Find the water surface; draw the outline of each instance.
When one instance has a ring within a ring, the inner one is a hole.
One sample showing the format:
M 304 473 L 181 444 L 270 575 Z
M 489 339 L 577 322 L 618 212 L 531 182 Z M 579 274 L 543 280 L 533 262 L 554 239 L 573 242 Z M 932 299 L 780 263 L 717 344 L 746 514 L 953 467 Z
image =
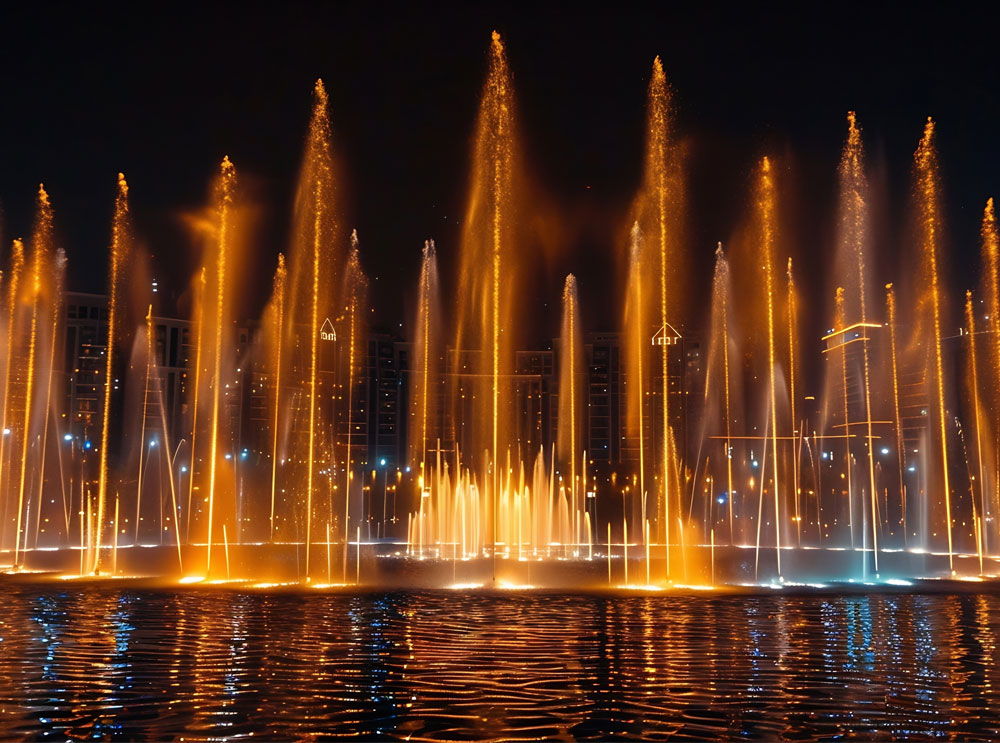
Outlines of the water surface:
M 625 596 L 503 592 L 392 592 L 351 595 L 124 589 L 104 586 L 7 586 L 0 599 L 0 739 L 162 739 L 351 737 L 428 740 L 667 738 L 682 739 L 808 739 L 922 737 L 997 739 L 1000 735 L 999 597 L 993 595 L 723 596 Z

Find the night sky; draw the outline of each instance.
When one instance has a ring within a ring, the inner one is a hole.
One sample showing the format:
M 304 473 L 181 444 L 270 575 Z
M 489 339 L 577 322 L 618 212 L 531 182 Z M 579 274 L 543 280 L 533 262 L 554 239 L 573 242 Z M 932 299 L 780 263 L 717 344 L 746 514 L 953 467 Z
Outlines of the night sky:
M 801 203 L 787 229 L 808 274 L 819 274 L 832 234 L 837 165 L 849 108 L 857 110 L 871 164 L 886 180 L 886 226 L 904 223 L 911 158 L 928 114 L 937 119 L 954 285 L 964 289 L 976 281 L 979 220 L 986 197 L 1000 194 L 1000 94 L 995 61 L 996 28 L 971 11 L 910 8 L 868 9 L 823 3 L 822 10 L 696 3 L 649 12 L 614 7 L 614 14 L 591 15 L 569 6 L 544 9 L 459 6 L 426 10 L 360 3 L 218 6 L 166 3 L 155 19 L 133 6 L 5 8 L 0 19 L 0 227 L 5 257 L 11 237 L 29 234 L 35 190 L 43 180 L 53 200 L 59 236 L 70 258 L 69 289 L 102 291 L 116 172 L 125 171 L 140 235 L 150 248 L 160 282 L 181 289 L 197 260 L 179 216 L 203 206 L 218 161 L 229 154 L 261 218 L 253 247 L 261 303 L 279 250 L 286 250 L 289 215 L 316 77 L 323 77 L 330 95 L 335 149 L 341 172 L 338 209 L 345 228 L 358 227 L 380 327 L 398 326 L 412 301 L 423 239 L 436 239 L 445 280 L 456 274 L 457 224 L 464 208 L 472 131 L 493 27 L 503 33 L 515 86 L 524 149 L 546 244 L 538 259 L 540 296 L 524 298 L 530 306 L 554 305 L 566 271 L 577 272 L 591 329 L 617 328 L 627 212 L 641 178 L 645 95 L 652 58 L 659 53 L 676 94 L 680 131 L 688 147 L 691 270 L 705 285 L 716 240 L 728 241 L 747 206 L 751 168 L 762 154 L 777 153 L 791 169 Z M 905 235 L 887 226 L 878 233 L 883 257 L 899 251 Z

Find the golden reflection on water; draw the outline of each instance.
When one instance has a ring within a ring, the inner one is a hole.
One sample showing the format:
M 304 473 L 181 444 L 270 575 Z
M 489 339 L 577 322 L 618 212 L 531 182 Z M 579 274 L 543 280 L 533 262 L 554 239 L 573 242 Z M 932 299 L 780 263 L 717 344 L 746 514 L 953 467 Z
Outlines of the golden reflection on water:
M 221 739 L 250 735 L 271 740 L 327 736 L 402 738 L 414 740 L 591 739 L 675 736 L 692 739 L 929 736 L 988 739 L 1000 737 L 997 644 L 1000 597 L 989 595 L 618 596 L 479 592 L 372 593 L 355 595 L 123 590 L 115 587 L 71 585 L 52 587 L 10 586 L 0 597 L 0 739 L 149 738 Z

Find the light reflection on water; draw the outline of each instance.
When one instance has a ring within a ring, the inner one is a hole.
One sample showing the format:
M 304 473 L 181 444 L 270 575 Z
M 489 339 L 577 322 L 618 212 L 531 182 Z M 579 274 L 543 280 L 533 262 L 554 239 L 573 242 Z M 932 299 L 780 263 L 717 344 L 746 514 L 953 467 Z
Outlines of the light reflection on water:
M 943 737 L 994 739 L 1000 737 L 1000 683 L 997 638 L 1000 627 L 1000 597 L 988 595 L 753 596 L 615 596 L 526 593 L 399 592 L 346 595 L 124 590 L 93 586 L 57 591 L 44 587 L 7 586 L 0 598 L 0 739 L 243 737 L 297 739 L 313 735 L 448 740 L 494 739 L 717 738 Z

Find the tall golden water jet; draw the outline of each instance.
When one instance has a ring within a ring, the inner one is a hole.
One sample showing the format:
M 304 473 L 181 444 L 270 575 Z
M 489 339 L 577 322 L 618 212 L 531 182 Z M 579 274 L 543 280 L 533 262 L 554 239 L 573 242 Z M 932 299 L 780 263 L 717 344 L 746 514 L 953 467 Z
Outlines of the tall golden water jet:
M 464 363 L 463 352 L 478 352 L 478 359 L 472 371 L 475 375 L 472 409 L 464 414 L 484 423 L 476 428 L 465 428 L 463 448 L 474 455 L 486 451 L 488 461 L 482 464 L 490 504 L 487 518 L 495 542 L 502 451 L 508 447 L 511 430 L 510 377 L 513 370 L 514 331 L 513 312 L 517 281 L 516 246 L 513 240 L 513 188 L 515 161 L 514 97 L 504 46 L 499 33 L 494 31 L 491 39 L 488 74 L 478 112 L 470 193 L 461 241 L 460 282 L 456 334 L 455 374 L 463 373 Z M 452 389 L 453 415 L 458 413 L 462 391 Z M 463 383 L 459 376 L 452 376 L 458 385 Z
M 334 181 L 330 123 L 328 115 L 328 96 L 322 81 L 317 79 L 313 93 L 313 107 L 295 204 L 295 233 L 291 258 L 291 288 L 288 320 L 291 334 L 299 334 L 297 346 L 298 357 L 293 364 L 299 375 L 298 382 L 304 390 L 303 396 L 309 407 L 304 442 L 294 441 L 291 445 L 306 456 L 305 488 L 306 574 L 308 581 L 311 567 L 311 548 L 316 459 L 323 447 L 333 443 L 316 439 L 328 430 L 320 424 L 320 392 L 319 387 L 321 327 L 333 305 L 332 277 L 335 273 L 335 252 Z
M 721 294 L 723 364 L 724 368 L 724 398 L 726 421 L 725 431 L 726 435 L 727 495 L 730 541 L 730 545 L 734 544 L 733 492 L 732 451 L 731 426 L 732 418 L 730 388 L 729 343 L 729 311 L 728 307 L 729 293 L 729 264 L 722 251 L 722 244 L 719 242 L 717 250 L 717 275 L 723 284 Z
M 309 414 L 306 501 L 305 571 L 307 582 L 311 580 L 310 566 L 313 486 L 315 463 L 315 435 L 317 404 L 318 343 L 319 327 L 320 259 L 319 229 L 316 229 L 314 238 L 311 315 L 310 336 Z M 317 209 L 317 223 L 319 220 L 319 213 Z M 350 457 L 348 445 L 348 463 Z
M 569 463 L 571 514 L 575 544 L 581 544 L 581 537 L 579 520 L 582 507 L 578 500 L 577 475 L 577 461 L 580 431 L 581 399 L 580 380 L 583 364 L 581 337 L 579 322 L 579 304 L 576 279 L 572 273 L 565 278 L 563 294 L 563 311 L 560 344 L 560 383 L 558 421 L 558 448 L 560 463 Z
M 56 250 L 52 270 L 52 286 L 48 303 L 49 317 L 49 347 L 44 405 L 42 409 L 43 419 L 38 479 L 37 498 L 38 503 L 35 514 L 34 543 L 37 544 L 44 498 L 45 469 L 50 418 L 55 414 L 52 405 L 52 388 L 56 357 L 56 350 L 63 318 L 63 298 L 65 279 L 66 255 L 61 248 Z
M 982 413 L 977 362 L 976 329 L 972 292 L 966 290 L 965 317 L 968 332 L 969 352 L 968 369 L 970 390 L 972 394 L 974 412 L 979 491 L 981 502 L 979 513 L 985 515 L 988 508 L 986 490 L 986 482 L 983 451 L 983 432 Z M 977 535 L 976 542 L 981 546 L 985 541 L 979 529 L 982 519 L 975 519 L 975 491 L 971 493 L 973 500 L 974 526 Z
M 634 333 L 640 333 L 653 341 L 638 357 L 629 362 L 628 375 L 635 380 L 646 372 L 639 367 L 648 365 L 649 375 L 645 378 L 652 381 L 652 369 L 659 369 L 659 424 L 660 440 L 652 443 L 658 450 L 653 461 L 659 460 L 656 525 L 665 550 L 665 580 L 671 580 L 670 557 L 671 527 L 671 502 L 675 492 L 679 493 L 682 483 L 675 476 L 673 436 L 671 429 L 670 376 L 670 353 L 675 334 L 671 322 L 679 324 L 680 255 L 683 197 L 680 148 L 675 141 L 671 90 L 667 83 L 661 60 L 658 56 L 653 62 L 648 90 L 643 182 L 633 210 L 643 238 L 640 244 L 632 246 L 642 251 L 639 261 L 632 259 L 632 268 L 638 261 L 643 269 L 636 280 L 646 285 L 629 287 L 628 301 L 632 306 L 627 308 L 630 343 Z M 644 413 L 641 409 L 629 413 L 630 423 L 638 423 L 641 433 Z M 643 440 L 640 451 L 646 448 L 647 442 Z M 643 306 L 635 306 L 639 298 Z
M 502 461 L 514 442 L 513 365 L 518 326 L 514 319 L 517 290 L 521 290 L 515 217 L 516 181 L 518 166 L 514 94 L 504 46 L 499 34 L 493 31 L 488 58 L 488 71 L 477 116 L 469 194 L 461 238 L 454 353 L 450 358 L 448 400 L 455 433 L 455 452 L 463 451 L 475 468 L 467 513 L 478 520 L 473 529 L 494 554 L 501 529 L 499 519 L 513 513 L 507 506 L 510 494 L 500 494 L 505 477 L 510 480 Z M 456 462 L 456 485 L 464 480 L 460 462 Z
M 989 401 L 992 411 L 993 445 L 992 471 L 993 483 L 990 508 L 984 513 L 986 521 L 995 523 L 1000 510 L 1000 382 L 1000 299 L 1000 240 L 998 234 L 993 197 L 986 201 L 981 227 L 982 261 L 984 268 L 984 273 L 981 290 L 986 302 L 991 353 L 988 354 L 990 374 L 993 380 L 990 391 Z
M 320 258 L 320 247 L 319 240 L 320 230 L 316 229 L 314 239 L 311 312 L 310 335 L 309 413 L 306 500 L 305 572 L 307 582 L 311 580 L 310 567 L 313 486 L 315 463 L 315 436 L 317 403 L 318 342 L 319 328 Z M 319 220 L 319 213 L 317 209 L 317 223 Z M 347 458 L 349 463 L 349 444 Z
M 23 242 L 16 238 L 13 242 L 10 267 L 10 276 L 7 287 L 7 333 L 3 383 L 3 404 L 0 413 L 2 420 L 0 427 L 0 497 L 3 501 L 5 513 L 7 503 L 5 478 L 8 458 L 7 443 L 10 436 L 4 432 L 9 431 L 13 418 L 12 394 L 14 383 L 14 371 L 13 362 L 16 352 L 16 332 L 17 312 L 21 278 L 25 263 Z
M 775 282 L 774 278 L 775 208 L 775 190 L 771 163 L 769 157 L 763 157 L 760 169 L 758 187 L 758 202 L 761 248 L 764 265 L 767 303 L 769 379 L 773 478 L 777 572 L 779 579 L 781 578 L 781 547 L 779 465 L 778 459 L 776 354 L 775 343 Z
M 345 463 L 344 520 L 344 580 L 346 584 L 346 571 L 348 547 L 349 543 L 350 487 L 352 477 L 351 446 L 353 423 L 354 397 L 356 370 L 359 355 L 362 349 L 362 327 L 367 288 L 367 280 L 361 268 L 358 247 L 358 237 L 355 229 L 351 236 L 351 246 L 344 277 L 345 281 L 344 292 L 347 304 L 346 311 L 346 319 L 348 323 L 348 336 L 346 413 L 347 429 Z M 361 549 L 359 536 L 357 550 Z
M 279 253 L 277 266 L 273 281 L 272 302 L 272 335 L 274 347 L 274 354 L 271 365 L 274 375 L 274 413 L 272 423 L 272 463 L 269 526 L 269 538 L 273 543 L 275 531 L 275 511 L 277 472 L 279 453 L 278 448 L 282 374 L 282 355 L 284 334 L 287 272 L 284 255 Z
M 15 537 L 14 566 L 20 567 L 19 549 L 21 542 L 21 535 L 28 463 L 37 369 L 39 316 L 44 309 L 40 306 L 43 298 L 43 275 L 48 272 L 53 238 L 53 219 L 50 201 L 44 187 L 40 185 L 36 202 L 37 210 L 36 223 L 32 238 L 32 256 L 28 291 L 31 307 L 28 353 L 24 391 L 24 411 L 21 438 L 22 444 Z
M 866 254 L 869 239 L 867 199 L 868 187 L 864 169 L 861 133 L 857 125 L 855 112 L 851 111 L 847 114 L 848 134 L 839 167 L 840 193 L 840 228 L 839 239 L 841 251 L 850 257 L 853 268 L 854 297 L 859 312 L 858 321 L 862 329 L 862 354 L 866 436 L 866 453 L 868 465 L 868 488 L 871 507 L 874 568 L 878 573 L 878 517 L 875 478 L 874 445 L 870 380 L 869 326 L 867 308 Z
M 128 185 L 123 174 L 118 173 L 117 190 L 111 234 L 109 271 L 108 278 L 108 318 L 107 339 L 105 355 L 101 437 L 100 441 L 98 479 L 98 544 L 102 537 L 103 515 L 108 508 L 108 457 L 114 366 L 118 342 L 119 308 L 124 272 L 132 246 L 131 225 L 128 202 Z M 96 569 L 100 569 L 99 560 Z
M 33 255 L 31 274 L 31 314 L 26 384 L 25 385 L 25 400 L 22 435 L 22 444 L 15 537 L 14 568 L 20 567 L 19 555 L 24 504 L 26 478 L 30 441 L 30 436 L 37 356 L 37 340 L 40 286 L 40 254 Z
M 903 474 L 906 466 L 906 455 L 903 434 L 899 398 L 899 372 L 897 358 L 896 319 L 896 305 L 895 292 L 892 282 L 885 285 L 888 324 L 890 336 L 890 350 L 895 428 L 897 444 L 897 454 L 899 477 L 899 487 L 900 507 L 904 546 L 908 538 L 906 518 L 907 512 L 906 491 Z
M 220 425 L 223 352 L 223 339 L 227 329 L 227 259 L 233 237 L 232 232 L 232 214 L 236 177 L 235 168 L 228 157 L 224 157 L 220 167 L 220 176 L 217 188 L 217 236 L 215 262 L 215 298 L 213 371 L 211 379 L 212 401 L 209 448 L 210 452 L 208 488 L 209 488 L 207 525 L 206 576 L 210 575 L 211 567 L 214 510 L 217 487 L 217 466 L 219 429 Z
M 651 187 L 655 210 L 659 255 L 659 291 L 660 327 L 665 335 L 668 324 L 668 296 L 673 269 L 670 252 L 670 232 L 677 229 L 677 224 L 670 224 L 672 215 L 668 215 L 668 200 L 677 196 L 670 192 L 676 189 L 676 183 L 672 182 L 669 159 L 674 154 L 668 151 L 671 124 L 670 93 L 660 58 L 655 57 L 649 92 L 649 119 L 647 133 L 647 185 Z M 662 516 L 666 554 L 666 576 L 670 578 L 670 494 L 671 490 L 670 421 L 670 391 L 668 361 L 669 347 L 664 336 L 661 343 L 662 409 Z
M 934 384 L 935 404 L 935 414 L 943 482 L 949 562 L 949 570 L 954 574 L 953 523 L 951 504 L 944 376 L 942 352 L 942 297 L 943 289 L 940 277 L 939 255 L 941 239 L 941 219 L 937 156 L 934 145 L 934 121 L 928 116 L 923 135 L 915 154 L 915 173 L 921 250 L 928 287 L 927 292 L 933 329 L 933 364 L 931 370 Z
M 722 383 L 721 415 L 723 419 L 722 439 L 725 446 L 727 510 L 731 545 L 735 542 L 732 500 L 733 483 L 731 375 L 730 362 L 730 298 L 731 284 L 729 263 L 720 241 L 715 252 L 715 266 L 713 274 L 710 325 L 710 341 L 704 388 L 704 399 L 706 410 L 710 399 L 717 400 L 716 388 L 719 382 L 712 382 L 717 366 L 721 364 L 720 376 Z M 700 480 L 696 475 L 692 480 L 692 488 Z M 711 471 L 706 460 L 705 472 Z M 705 425 L 709 420 L 709 416 L 704 416 Z M 718 423 L 716 418 L 711 423 Z
M 644 266 L 642 233 L 638 221 L 634 221 L 630 233 L 629 258 L 624 319 L 624 336 L 626 344 L 624 351 L 626 370 L 626 430 L 630 438 L 637 441 L 638 445 L 639 473 L 638 471 L 642 518 L 647 519 L 646 501 L 647 495 L 645 480 L 645 400 L 644 369 L 648 343 L 647 337 L 649 325 L 646 303 L 643 297 Z
M 431 397 L 437 386 L 437 366 L 440 323 L 438 301 L 438 274 L 435 244 L 433 240 L 427 240 L 424 244 L 417 304 L 417 328 L 414 345 L 413 375 L 411 385 L 411 418 L 417 424 L 410 430 L 416 430 L 416 435 L 410 437 L 410 460 L 419 462 L 420 488 L 428 478 L 427 446 L 430 436 L 429 416 L 434 413 Z
M 789 356 L 789 395 L 793 438 L 797 436 L 798 424 L 796 405 L 796 372 L 797 362 L 796 355 L 797 295 L 792 266 L 792 258 L 789 256 L 787 264 L 787 299 L 786 303 Z M 793 491 L 796 528 L 796 541 L 801 547 L 801 512 L 800 503 L 799 460 L 793 443 Z
M 507 154 L 501 151 L 494 156 L 494 190 L 492 260 L 493 283 L 492 292 L 492 321 L 491 325 L 492 343 L 492 368 L 493 382 L 492 386 L 493 420 L 492 454 L 495 474 L 498 469 L 496 465 L 499 454 L 498 429 L 500 413 L 499 406 L 500 384 L 499 380 L 500 370 L 500 288 L 502 237 L 502 218 L 499 195 L 503 193 L 506 177 L 504 159 Z M 503 133 L 506 128 L 504 118 L 508 108 L 501 103 L 501 116 L 498 123 L 497 142 L 504 143 Z M 499 34 L 493 32 L 493 46 L 498 49 L 497 59 L 503 60 Z M 497 76 L 497 80 L 502 82 L 506 76 Z

